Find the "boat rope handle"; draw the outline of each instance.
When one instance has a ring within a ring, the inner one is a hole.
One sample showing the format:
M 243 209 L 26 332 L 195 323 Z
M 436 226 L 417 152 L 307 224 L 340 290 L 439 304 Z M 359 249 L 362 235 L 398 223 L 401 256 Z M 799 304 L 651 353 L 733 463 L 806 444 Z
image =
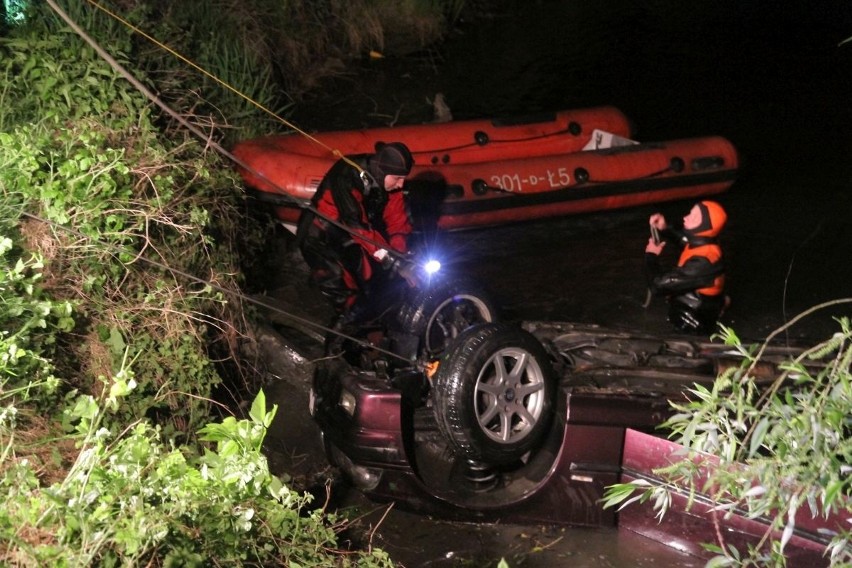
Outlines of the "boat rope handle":
M 522 138 L 489 139 L 487 145 L 507 143 L 509 144 L 549 138 L 571 132 L 570 128 L 565 128 L 550 132 Z M 431 154 L 444 153 L 453 151 L 462 150 L 473 147 L 479 147 L 483 145 L 475 141 L 471 143 L 461 144 L 456 146 L 437 148 L 431 148 L 417 151 L 416 154 Z
M 214 150 L 237 165 L 266 181 L 297 208 L 308 211 L 327 222 L 364 242 L 385 250 L 397 259 L 406 259 L 406 255 L 387 244 L 357 233 L 351 228 L 328 216 L 309 204 L 296 199 L 288 194 L 277 184 L 262 173 L 253 168 L 218 143 L 170 107 L 119 63 L 78 25 L 52 0 L 46 0 L 47 4 L 85 41 L 116 71 L 126 79 L 147 98 Z M 194 66 L 223 85 L 228 85 L 200 68 Z M 362 182 L 366 174 L 362 168 L 354 164 L 358 169 Z M 111 15 L 112 14 L 91 0 L 86 1 Z M 227 87 L 247 100 L 252 100 L 235 89 Z M 308 138 L 317 140 L 306 133 L 302 133 Z M 334 155 L 339 156 L 341 152 L 333 150 Z M 353 163 L 348 159 L 341 156 L 346 162 Z M 123 22 L 118 16 L 112 16 Z M 265 108 L 251 101 L 260 108 Z M 272 116 L 277 115 L 267 110 Z M 128 26 L 135 30 L 128 22 Z M 182 57 L 183 61 L 189 61 Z M 329 147 L 317 141 L 325 147 Z M 159 45 L 163 45 L 153 40 Z

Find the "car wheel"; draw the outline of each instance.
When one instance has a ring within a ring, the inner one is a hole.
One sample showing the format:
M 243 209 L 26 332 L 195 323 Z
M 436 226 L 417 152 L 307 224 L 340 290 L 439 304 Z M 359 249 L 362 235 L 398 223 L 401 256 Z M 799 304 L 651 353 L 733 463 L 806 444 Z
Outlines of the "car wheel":
M 473 282 L 465 279 L 456 279 L 440 282 L 417 292 L 415 296 L 405 303 L 400 312 L 400 324 L 403 330 L 418 338 L 419 343 L 418 356 L 425 358 L 433 358 L 442 353 L 453 339 L 466 329 L 477 324 L 496 321 L 498 317 L 495 305 L 486 292 Z
M 501 323 L 489 323 L 470 328 L 458 337 L 444 356 L 434 377 L 432 392 L 433 409 L 439 428 L 456 452 L 468 459 L 495 465 L 509 464 L 522 458 L 539 444 L 552 423 L 557 377 L 544 346 L 530 333 L 518 327 Z

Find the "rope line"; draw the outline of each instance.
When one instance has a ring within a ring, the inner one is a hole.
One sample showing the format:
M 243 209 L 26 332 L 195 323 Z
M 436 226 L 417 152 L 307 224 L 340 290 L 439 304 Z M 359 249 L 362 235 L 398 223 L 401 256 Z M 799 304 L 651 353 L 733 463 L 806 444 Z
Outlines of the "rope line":
M 123 18 L 92 0 L 87 0 L 88 3 L 143 37 L 158 47 L 174 56 L 212 80 L 274 118 L 283 124 L 327 150 L 336 157 L 342 159 L 362 173 L 362 169 L 358 164 L 344 155 L 337 149 L 331 147 L 253 99 L 244 93 L 203 68 L 175 50 L 153 37 Z
M 129 263 L 122 263 L 125 267 L 138 261 L 160 269 L 195 283 L 203 285 L 237 299 L 265 308 L 285 317 L 291 321 L 350 340 L 363 347 L 366 347 L 411 364 L 411 361 L 397 354 L 374 345 L 366 340 L 354 337 L 289 312 L 275 305 L 230 289 L 211 281 L 201 278 L 179 269 L 171 267 L 165 263 L 143 256 L 137 251 L 102 241 L 71 227 L 66 226 L 25 211 L 6 206 L 6 208 L 32 220 L 40 222 L 78 238 L 83 239 L 113 254 L 119 254 L 123 253 L 133 257 L 133 261 Z
M 350 159 L 338 149 L 330 146 L 255 100 L 232 85 L 216 76 L 168 45 L 163 43 L 125 19 L 101 5 L 94 0 L 85 0 L 91 5 L 146 39 L 154 45 L 167 52 L 231 92 L 309 140 L 325 149 L 335 157 L 343 160 L 360 172 L 364 171 L 356 162 Z M 514 139 L 490 139 L 488 144 L 513 143 L 544 139 L 570 132 L 569 127 L 549 133 Z M 478 146 L 476 142 L 456 146 L 424 150 L 417 153 L 437 153 L 463 149 Z
M 356 239 L 387 250 L 389 254 L 398 259 L 406 259 L 405 255 L 387 244 L 357 233 L 351 228 L 324 214 L 308 203 L 304 203 L 290 195 L 282 188 L 264 174 L 253 168 L 218 143 L 170 107 L 142 83 L 109 54 L 58 6 L 54 0 L 46 0 L 48 4 L 69 26 L 76 33 L 94 49 L 96 53 L 152 102 L 218 153 L 242 168 L 252 173 L 267 182 L 296 207 L 310 212 L 327 222 L 351 235 Z M 359 172 L 363 172 L 362 168 L 358 167 Z
M 323 214 L 313 207 L 302 203 L 285 193 L 282 189 L 260 172 L 256 171 L 204 133 L 171 108 L 137 79 L 98 44 L 52 0 L 46 0 L 47 4 L 85 41 L 113 68 L 156 105 L 216 151 L 238 165 L 266 180 L 294 202 L 297 207 L 311 212 L 335 226 L 364 241 L 385 248 L 384 244 L 355 233 L 352 229 Z M 203 284 L 224 293 L 275 311 L 295 321 L 353 341 L 362 346 L 367 346 L 382 353 L 410 363 L 408 360 L 396 354 L 377 347 L 361 339 L 353 337 L 285 311 L 273 305 L 254 299 L 239 292 L 232 291 L 221 286 L 154 260 L 139 256 L 142 261 L 197 283 Z M 21 210 L 23 215 L 101 245 L 113 252 L 126 252 L 132 256 L 138 256 L 128 249 L 119 248 L 90 237 L 75 229 L 47 220 Z M 404 258 L 403 254 L 391 247 L 387 251 L 393 256 Z

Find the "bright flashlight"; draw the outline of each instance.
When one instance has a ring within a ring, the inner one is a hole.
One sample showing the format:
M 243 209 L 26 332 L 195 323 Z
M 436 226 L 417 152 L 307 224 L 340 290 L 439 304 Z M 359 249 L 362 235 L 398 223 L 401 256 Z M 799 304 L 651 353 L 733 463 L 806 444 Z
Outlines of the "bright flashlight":
M 441 268 L 441 263 L 437 260 L 428 260 L 424 265 L 423 268 L 427 274 L 431 275 L 437 273 Z

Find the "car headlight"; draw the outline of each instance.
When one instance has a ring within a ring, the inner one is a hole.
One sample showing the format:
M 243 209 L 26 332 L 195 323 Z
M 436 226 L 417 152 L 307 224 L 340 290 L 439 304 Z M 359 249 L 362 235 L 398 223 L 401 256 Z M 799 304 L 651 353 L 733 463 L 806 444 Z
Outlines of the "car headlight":
M 338 403 L 341 408 L 351 416 L 355 417 L 354 416 L 356 408 L 356 399 L 354 395 L 346 390 L 342 388 L 340 395 L 339 401 Z

